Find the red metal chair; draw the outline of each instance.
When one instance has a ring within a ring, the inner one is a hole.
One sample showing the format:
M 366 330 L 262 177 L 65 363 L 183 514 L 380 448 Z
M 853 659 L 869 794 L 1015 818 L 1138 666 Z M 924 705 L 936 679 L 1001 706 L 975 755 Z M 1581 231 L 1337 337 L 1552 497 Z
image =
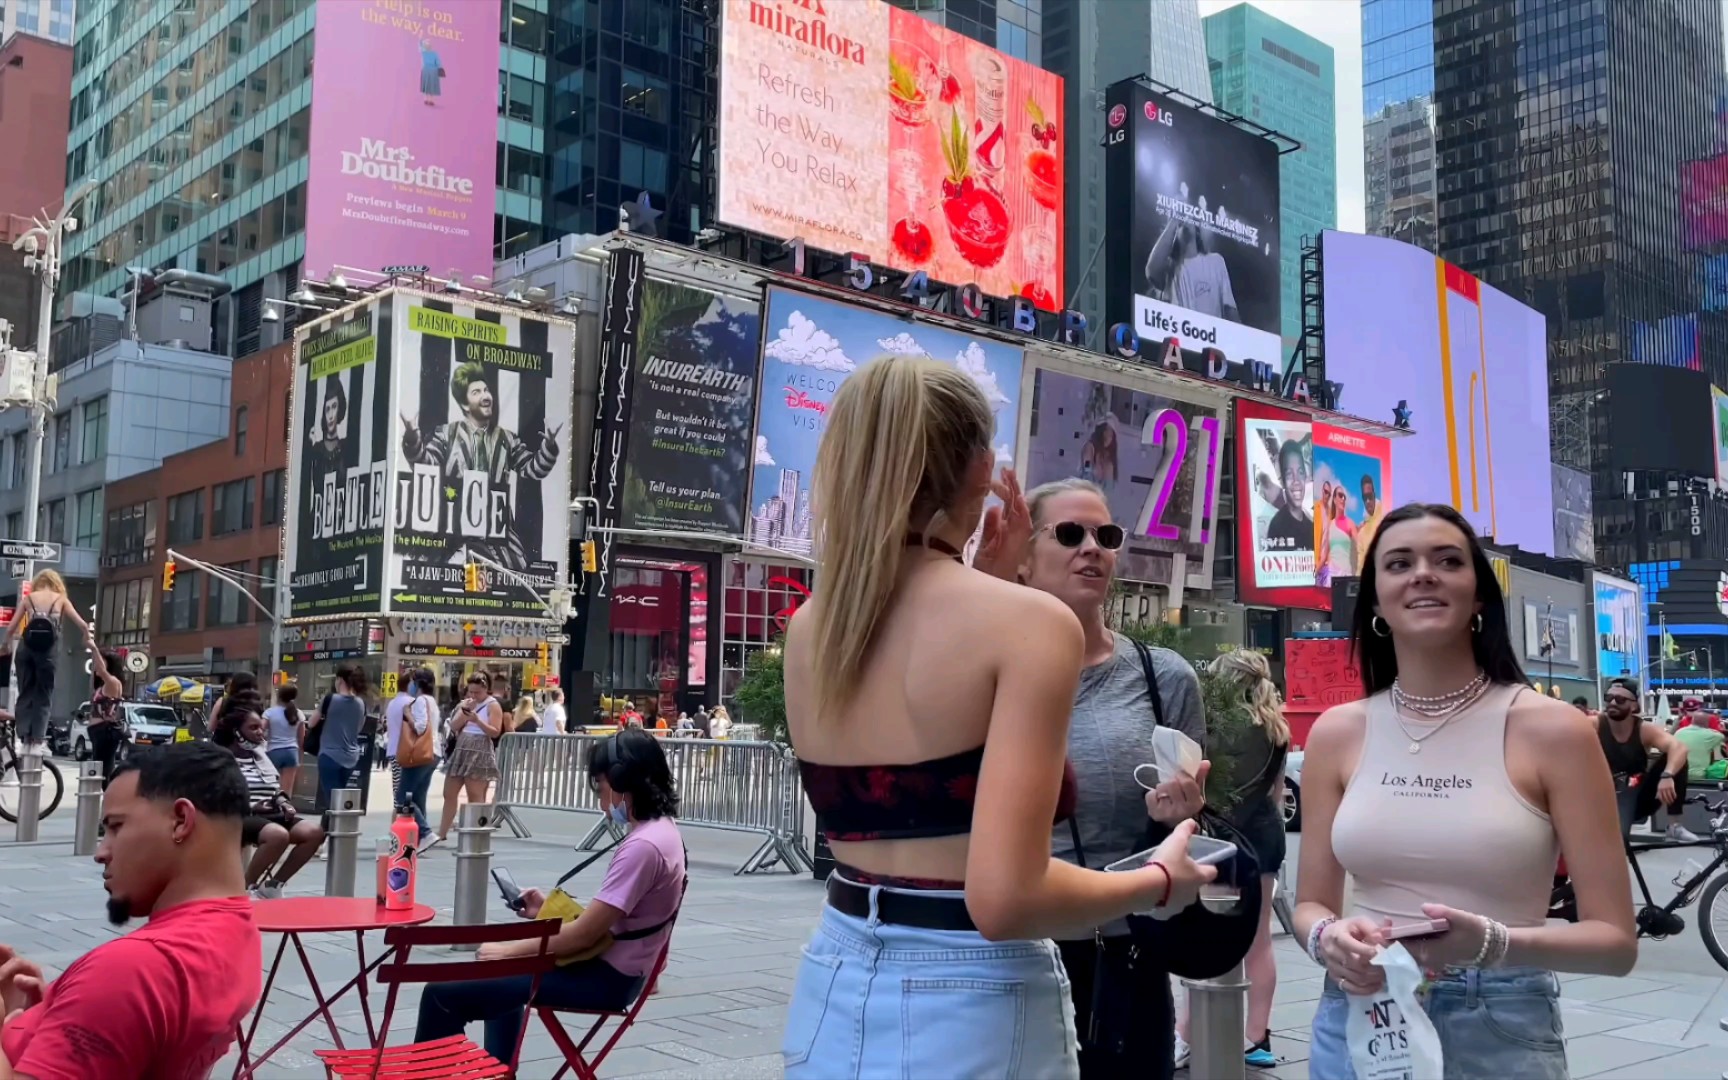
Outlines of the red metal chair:
M 550 921 L 523 921 L 494 925 L 393 927 L 385 931 L 385 944 L 397 954 L 375 971 L 376 982 L 390 986 L 376 1047 L 359 1050 L 320 1049 L 315 1052 L 331 1077 L 377 1080 L 415 1080 L 419 1078 L 460 1078 L 464 1080 L 487 1080 L 514 1077 L 523 1042 L 520 1034 L 509 1063 L 502 1063 L 463 1035 L 387 1048 L 389 1029 L 401 985 L 444 983 L 469 980 L 530 976 L 530 1000 L 537 991 L 541 977 L 556 966 L 549 943 L 562 924 Z M 539 941 L 539 953 L 529 957 L 432 963 L 411 963 L 408 956 L 414 947 L 445 947 L 521 941 Z
M 579 1080 L 598 1080 L 598 1069 L 625 1032 L 629 1030 L 648 999 L 657 990 L 657 983 L 668 961 L 671 945 L 670 931 L 640 992 L 633 1002 L 622 1011 L 602 1011 L 570 1009 L 530 1004 L 565 1058 L 565 1065 L 553 1075 L 552 1080 L 561 1080 L 572 1069 Z M 594 1017 L 593 1023 L 580 1043 L 575 1042 L 557 1017 L 558 1013 Z M 615 1019 L 619 1021 L 615 1030 L 592 1058 L 586 1056 L 587 1049 L 608 1022 Z

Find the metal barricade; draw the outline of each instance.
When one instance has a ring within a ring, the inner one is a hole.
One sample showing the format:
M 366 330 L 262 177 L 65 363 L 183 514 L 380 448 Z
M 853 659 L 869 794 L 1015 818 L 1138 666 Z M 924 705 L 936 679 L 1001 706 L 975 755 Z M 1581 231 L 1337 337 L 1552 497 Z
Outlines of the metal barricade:
M 796 762 L 789 749 L 777 743 L 673 738 L 661 738 L 680 800 L 679 823 L 763 835 L 763 842 L 735 873 L 751 873 L 781 866 L 794 874 L 813 869 L 803 836 L 804 798 Z M 508 733 L 501 739 L 498 752 L 500 775 L 495 798 L 499 820 L 521 838 L 531 835 L 516 810 L 601 812 L 596 795 L 589 783 L 587 767 L 594 746 L 609 736 Z M 591 850 L 609 831 L 603 814 L 578 847 Z

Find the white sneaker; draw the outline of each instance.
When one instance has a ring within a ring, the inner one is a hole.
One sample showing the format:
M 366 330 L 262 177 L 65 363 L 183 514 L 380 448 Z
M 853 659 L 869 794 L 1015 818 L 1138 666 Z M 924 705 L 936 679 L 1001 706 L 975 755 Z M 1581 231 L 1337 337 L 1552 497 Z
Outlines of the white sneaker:
M 1179 1033 L 1175 1036 L 1174 1049 L 1174 1068 L 1186 1068 L 1189 1064 L 1191 1054 L 1189 1046 Z
M 421 847 L 422 854 L 443 843 L 445 839 L 441 834 L 433 834 Z
M 283 885 L 273 882 L 259 884 L 256 888 L 259 898 L 270 900 L 281 899 L 283 895 Z
M 1685 843 L 1701 843 L 1701 838 L 1677 822 L 1672 822 L 1667 826 L 1665 834 L 1669 840 Z

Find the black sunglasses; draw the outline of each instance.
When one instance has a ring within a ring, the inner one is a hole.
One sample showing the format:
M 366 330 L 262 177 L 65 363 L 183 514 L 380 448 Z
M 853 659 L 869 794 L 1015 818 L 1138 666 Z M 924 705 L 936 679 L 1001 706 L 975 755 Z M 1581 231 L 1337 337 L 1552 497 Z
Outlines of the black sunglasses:
M 1125 534 L 1122 527 L 1114 523 L 1091 526 L 1069 521 L 1052 524 L 1047 528 L 1060 545 L 1070 548 L 1079 548 L 1089 532 L 1093 535 L 1099 547 L 1112 551 L 1119 549 L 1124 542 Z

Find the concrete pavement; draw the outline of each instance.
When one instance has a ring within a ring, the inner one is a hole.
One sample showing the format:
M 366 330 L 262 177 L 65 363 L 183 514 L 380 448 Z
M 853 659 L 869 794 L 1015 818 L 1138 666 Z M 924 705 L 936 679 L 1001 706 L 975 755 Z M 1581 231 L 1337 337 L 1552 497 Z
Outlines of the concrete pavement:
M 807 876 L 768 873 L 736 878 L 733 872 L 757 845 L 750 836 L 690 828 L 691 888 L 675 934 L 672 958 L 659 992 L 601 1070 L 606 1077 L 727 1079 L 781 1076 L 778 1047 L 799 954 L 820 912 L 821 888 Z M 1630 978 L 1564 977 L 1564 1019 L 1573 1076 L 1718 1080 L 1728 1063 L 1728 1035 L 1717 1024 L 1728 1012 L 1728 980 L 1704 950 L 1690 919 L 1686 934 L 1665 942 L 1643 942 L 1638 968 Z M 106 925 L 99 871 L 90 861 L 70 856 L 71 799 L 41 827 L 45 843 L 22 847 L 0 839 L 0 939 L 55 972 L 117 932 Z M 1273 1015 L 1274 1049 L 1285 1061 L 1267 1076 L 1293 1080 L 1307 1077 L 1307 1030 L 1320 989 L 1319 971 L 1287 937 L 1277 944 L 1280 978 Z M 592 814 L 527 814 L 534 838 L 520 841 L 503 832 L 494 839 L 494 866 L 508 867 L 522 885 L 549 884 L 578 860 L 571 847 L 595 820 Z M 313 1009 L 309 988 L 290 951 L 267 1006 L 257 1045 L 267 1045 Z M 322 1077 L 311 1050 L 331 1043 L 321 1020 L 258 1073 L 267 1078 Z M 352 938 L 306 939 L 319 980 L 327 992 L 355 973 Z M 423 859 L 420 896 L 448 918 L 454 891 L 454 855 L 444 847 Z M 525 1046 L 523 1077 L 550 1077 L 561 1060 L 548 1035 L 534 1025 Z M 1686 855 L 1666 852 L 1645 858 L 1646 873 L 1661 900 Z M 336 1008 L 347 1043 L 364 1043 L 364 1023 L 352 996 Z M 405 987 L 392 1030 L 396 1042 L 412 1036 L 417 992 Z M 324 863 L 314 861 L 290 888 L 290 895 L 322 894 Z M 362 858 L 387 825 L 384 814 L 373 814 L 364 824 Z M 591 892 L 603 873 L 604 859 L 576 880 L 577 890 Z M 508 916 L 499 902 L 489 913 L 495 921 Z M 374 991 L 375 1011 L 382 1011 L 383 993 Z M 234 1056 L 215 1075 L 231 1075 Z M 361 865 L 359 880 L 370 881 L 369 865 Z

